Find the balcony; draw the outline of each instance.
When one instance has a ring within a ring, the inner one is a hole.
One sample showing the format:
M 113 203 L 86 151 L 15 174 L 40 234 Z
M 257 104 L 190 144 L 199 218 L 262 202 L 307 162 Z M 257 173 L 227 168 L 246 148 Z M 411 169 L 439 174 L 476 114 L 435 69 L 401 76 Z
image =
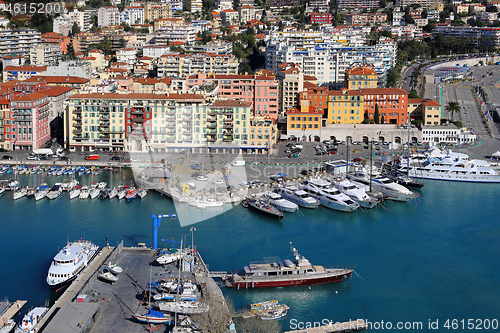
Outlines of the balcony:
M 205 126 L 208 128 L 217 128 L 217 124 L 215 123 L 209 123 Z
M 131 110 L 131 114 L 137 115 L 141 115 L 144 114 L 145 110 L 143 109 L 132 108 Z
M 223 126 L 223 128 L 227 129 L 225 128 L 231 128 L 232 129 L 234 127 L 232 123 L 225 123 Z
M 208 120 L 206 121 L 217 121 L 217 117 L 210 117 L 206 119 Z
M 75 127 L 81 127 L 82 125 L 82 123 L 81 122 L 77 122 L 72 124 L 74 128 Z
M 144 122 L 145 118 L 141 117 L 135 117 L 130 119 L 135 122 L 140 123 Z
M 81 113 L 82 111 L 82 107 L 80 106 L 76 106 L 73 111 L 73 112 L 77 113 Z
M 110 110 L 109 111 L 109 106 L 105 106 L 107 107 L 101 107 L 100 111 L 101 115 L 102 113 L 109 114 Z
M 109 116 L 101 116 L 100 119 L 100 121 L 109 121 L 110 117 L 109 119 Z
M 212 137 L 207 137 L 206 141 L 209 142 L 216 142 L 217 141 L 215 137 L 216 136 Z
M 81 120 L 83 119 L 79 116 L 74 116 L 72 119 L 75 121 Z
M 176 126 L 175 122 L 168 122 L 164 124 L 166 125 L 164 126 L 169 127 L 175 127 Z
M 233 138 L 231 137 L 225 137 L 221 140 L 224 142 L 232 142 L 233 140 Z
M 209 109 L 208 114 L 209 115 L 211 116 L 219 114 L 217 113 L 219 112 L 215 109 Z
M 80 134 L 82 133 L 82 129 L 80 128 L 76 128 L 73 130 L 73 134 L 78 135 L 76 134 Z

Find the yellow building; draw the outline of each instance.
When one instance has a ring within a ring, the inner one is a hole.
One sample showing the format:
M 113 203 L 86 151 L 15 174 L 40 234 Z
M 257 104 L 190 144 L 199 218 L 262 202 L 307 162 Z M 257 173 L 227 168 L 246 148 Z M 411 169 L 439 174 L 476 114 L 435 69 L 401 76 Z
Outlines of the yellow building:
M 335 124 L 355 124 L 362 123 L 364 119 L 364 96 L 359 90 L 351 90 L 343 89 L 340 91 L 329 91 L 328 112 L 328 123 Z
M 358 89 L 371 88 L 377 88 L 378 76 L 374 68 L 367 66 L 361 67 L 355 67 L 346 69 L 345 74 L 345 87 L 350 90 Z
M 277 140 L 277 134 L 278 132 L 276 119 L 265 117 L 256 117 L 250 120 L 250 131 L 249 144 L 257 146 L 272 146 Z
M 444 10 L 444 3 L 440 2 L 435 2 L 430 5 L 430 9 L 435 10 L 441 11 L 440 12 Z
M 300 108 L 291 108 L 286 111 L 287 121 L 287 130 L 289 134 L 295 130 L 310 131 L 318 131 L 321 127 L 321 122 L 324 112 L 322 108 L 317 106 L 310 105 L 310 101 L 306 100 L 302 100 L 301 103 Z
M 143 4 L 144 12 L 144 20 L 147 21 L 152 22 L 158 19 L 168 18 L 172 16 L 172 11 L 169 4 L 163 3 L 145 3 Z
M 433 126 L 440 125 L 441 121 L 441 105 L 436 101 L 432 99 L 422 99 L 408 99 L 408 112 L 410 119 L 422 120 L 426 126 Z

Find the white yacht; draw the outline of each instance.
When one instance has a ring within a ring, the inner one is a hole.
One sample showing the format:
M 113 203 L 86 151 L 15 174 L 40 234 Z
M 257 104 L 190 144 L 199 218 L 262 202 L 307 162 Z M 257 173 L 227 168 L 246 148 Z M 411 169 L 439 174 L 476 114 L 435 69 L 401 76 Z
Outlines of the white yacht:
M 399 164 L 398 171 L 414 178 L 452 181 L 471 182 L 500 183 L 500 172 L 494 169 L 490 163 L 484 160 L 472 159 L 466 154 L 449 151 L 445 151 L 435 148 L 424 154 L 426 159 L 423 159 L 422 154 L 411 154 L 408 159 L 402 159 Z
M 138 189 L 137 192 L 138 197 L 141 199 L 144 199 L 142 198 L 146 197 L 148 191 L 146 190 L 148 189 Z
M 174 262 L 179 260 L 186 255 L 184 250 L 176 249 L 172 249 L 167 253 L 163 254 L 156 259 L 157 262 L 161 265 L 166 265 Z
M 384 176 L 371 177 L 371 183 L 372 191 L 375 190 L 379 191 L 387 198 L 391 200 L 400 201 L 408 201 L 415 198 L 419 196 L 418 194 L 409 190 L 405 187 L 392 181 Z M 370 186 L 370 176 L 365 174 L 361 170 L 347 176 L 350 180 L 354 182 L 358 182 L 365 185 Z
M 97 188 L 101 189 L 105 189 L 107 185 L 107 183 L 105 182 L 100 182 L 97 184 Z
M 308 193 L 314 198 L 320 201 L 321 205 L 328 208 L 335 210 L 346 212 L 351 212 L 355 210 L 359 207 L 358 203 L 352 200 L 346 195 L 342 193 L 336 188 L 331 188 L 331 184 L 328 180 L 315 178 L 316 179 L 311 179 L 302 183 L 302 190 Z
M 109 199 L 112 199 L 118 195 L 118 191 L 114 186 L 109 192 L 108 197 L 109 195 Z
M 2 187 L 0 187 L 0 196 L 4 194 L 5 193 L 5 189 Z
M 342 179 L 340 180 L 334 180 L 333 185 L 342 192 L 360 205 L 360 207 L 367 208 L 372 208 L 378 204 L 379 200 L 376 198 L 369 196 L 366 191 L 364 186 L 361 186 L 352 182 L 347 179 Z
M 46 185 L 42 184 L 42 185 L 38 187 L 34 195 L 35 201 L 41 200 L 42 199 L 46 197 L 49 191 L 49 187 L 45 184 Z
M 89 187 L 87 186 L 83 186 L 81 189 L 81 191 L 79 197 L 81 199 L 88 199 L 90 193 L 89 191 Z
M 17 333 L 30 333 L 35 332 L 35 328 L 36 326 L 47 312 L 50 309 L 46 307 L 35 307 L 35 308 L 28 312 L 23 318 L 21 322 L 14 332 Z
M 182 300 L 178 301 L 171 301 L 167 302 L 163 301 L 157 303 L 160 310 L 164 312 L 172 312 L 186 314 L 198 314 L 206 312 L 209 310 L 209 305 L 205 304 L 198 301 L 187 301 Z
M 81 186 L 76 186 L 72 188 L 69 193 L 70 200 L 79 197 L 81 193 Z
M 320 202 L 314 198 L 310 196 L 307 192 L 299 189 L 289 188 L 279 188 L 274 191 L 282 196 L 281 197 L 294 203 L 301 207 L 308 208 L 315 208 L 319 206 Z
M 26 188 L 19 188 L 15 190 L 13 194 L 13 199 L 16 200 L 26 196 L 28 193 L 28 189 Z
M 70 281 L 76 277 L 92 260 L 99 250 L 98 246 L 87 240 L 81 240 L 70 243 L 68 243 L 54 258 L 49 269 L 48 275 L 46 280 L 49 285 L 54 287 Z
M 62 190 L 61 183 L 55 183 L 53 187 L 50 190 L 47 195 L 47 198 L 52 200 L 57 198 L 62 194 Z
M 121 186 L 118 191 L 118 199 L 120 199 L 120 200 L 125 198 L 126 194 L 127 194 L 128 188 L 127 188 L 123 186 Z
M 89 193 L 90 193 L 90 198 L 93 199 L 97 198 L 98 197 L 100 193 L 100 189 L 98 188 L 97 184 L 92 184 L 94 185 L 91 185 Z
M 293 213 L 294 212 L 298 209 L 298 205 L 294 203 L 282 198 L 280 194 L 272 192 L 267 192 L 262 195 L 261 199 L 268 202 L 279 210 Z

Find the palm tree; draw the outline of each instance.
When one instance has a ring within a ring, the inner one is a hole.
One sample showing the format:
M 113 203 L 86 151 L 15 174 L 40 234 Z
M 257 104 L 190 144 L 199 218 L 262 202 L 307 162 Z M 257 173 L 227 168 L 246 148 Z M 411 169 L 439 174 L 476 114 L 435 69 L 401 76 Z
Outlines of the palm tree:
M 445 108 L 445 110 L 451 113 L 451 119 L 453 123 L 453 116 L 455 112 L 460 112 L 461 108 L 458 102 L 456 101 L 450 101 Z

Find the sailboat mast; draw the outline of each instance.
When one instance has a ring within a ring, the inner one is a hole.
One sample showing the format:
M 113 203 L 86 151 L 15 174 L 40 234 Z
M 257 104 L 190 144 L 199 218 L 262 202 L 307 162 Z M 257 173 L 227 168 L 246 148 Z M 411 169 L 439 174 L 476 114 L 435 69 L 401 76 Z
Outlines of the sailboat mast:
M 370 143 L 370 176 L 369 189 L 371 193 L 372 191 L 372 177 L 373 159 L 373 149 L 372 151 L 373 145 L 373 139 Z

